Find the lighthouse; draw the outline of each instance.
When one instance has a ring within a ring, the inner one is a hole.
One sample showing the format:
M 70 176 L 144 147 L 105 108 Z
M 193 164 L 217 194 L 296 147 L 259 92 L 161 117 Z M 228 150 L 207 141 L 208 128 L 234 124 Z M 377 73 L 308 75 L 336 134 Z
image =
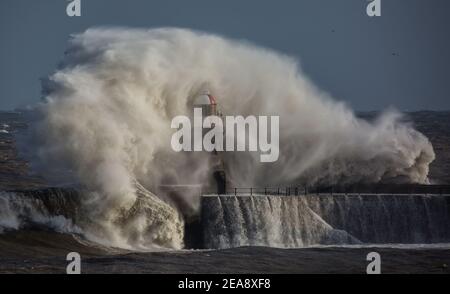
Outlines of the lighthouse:
M 215 149 L 210 153 L 210 157 L 209 161 L 211 168 L 212 173 L 207 184 L 207 189 L 212 190 L 216 190 L 217 194 L 226 194 L 226 177 L 224 163 L 221 154 Z M 215 97 L 211 94 L 209 90 L 204 90 L 199 93 L 199 95 L 195 98 L 193 108 L 201 108 L 203 116 L 217 116 L 222 118 L 222 115 L 217 106 L 217 101 Z M 209 129 L 203 129 L 204 135 Z
M 194 103 L 194 108 L 201 108 L 202 110 L 203 115 L 208 116 L 216 115 L 217 116 L 221 116 L 217 109 L 217 102 L 215 97 L 211 94 L 209 90 L 204 90 L 200 92 L 200 94 L 195 98 Z

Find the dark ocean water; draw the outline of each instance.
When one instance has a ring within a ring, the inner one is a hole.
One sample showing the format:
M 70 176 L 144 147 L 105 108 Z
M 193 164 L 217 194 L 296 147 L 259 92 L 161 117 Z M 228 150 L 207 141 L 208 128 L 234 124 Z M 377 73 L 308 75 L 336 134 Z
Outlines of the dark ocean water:
M 366 259 L 368 252 L 378 252 L 381 257 L 381 267 L 382 273 L 423 273 L 446 274 L 450 273 L 448 266 L 450 262 L 450 246 L 444 244 L 426 245 L 398 245 L 366 246 L 316 247 L 296 249 L 284 249 L 264 247 L 246 247 L 218 250 L 197 250 L 142 252 L 132 252 L 102 247 L 81 240 L 76 236 L 51 232 L 25 231 L 5 234 L 0 237 L 0 273 L 66 273 L 67 262 L 66 257 L 67 253 L 74 251 L 79 252 L 81 256 L 81 273 L 166 273 L 170 274 L 205 273 L 218 273 L 237 274 L 254 273 L 259 274 L 300 273 L 340 273 L 365 274 L 368 263 Z

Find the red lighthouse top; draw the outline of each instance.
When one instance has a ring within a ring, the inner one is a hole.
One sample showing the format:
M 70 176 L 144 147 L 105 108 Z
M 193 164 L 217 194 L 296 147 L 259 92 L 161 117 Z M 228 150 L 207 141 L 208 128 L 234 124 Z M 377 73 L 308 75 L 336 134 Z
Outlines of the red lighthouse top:
M 215 97 L 213 95 L 209 94 L 207 95 L 209 99 L 211 105 L 215 105 L 217 104 L 216 101 Z
M 211 95 L 209 91 L 204 91 L 200 93 L 200 94 L 195 100 L 194 104 L 197 105 L 217 105 L 217 103 L 216 98 L 212 95 Z

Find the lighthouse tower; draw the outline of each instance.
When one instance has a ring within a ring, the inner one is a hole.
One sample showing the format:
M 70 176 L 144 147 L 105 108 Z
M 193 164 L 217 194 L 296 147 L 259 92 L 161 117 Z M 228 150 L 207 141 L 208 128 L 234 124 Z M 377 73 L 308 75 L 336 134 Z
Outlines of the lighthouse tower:
M 217 150 L 213 150 L 210 154 L 210 160 L 209 160 L 212 172 L 210 177 L 206 186 L 208 191 L 216 190 L 217 194 L 226 194 L 226 179 L 224 163 L 221 154 Z M 205 117 L 210 116 L 215 116 L 222 117 L 222 115 L 218 109 L 217 105 L 217 101 L 215 97 L 211 94 L 209 90 L 204 90 L 199 93 L 199 95 L 195 98 L 193 108 L 202 108 L 202 113 Z M 204 135 L 209 130 L 204 130 Z

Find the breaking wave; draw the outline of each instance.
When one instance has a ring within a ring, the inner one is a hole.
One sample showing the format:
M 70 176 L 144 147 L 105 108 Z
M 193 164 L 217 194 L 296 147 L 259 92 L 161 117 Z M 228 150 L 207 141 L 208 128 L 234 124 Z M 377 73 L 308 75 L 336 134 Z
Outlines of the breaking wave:
M 259 163 L 259 155 L 249 151 L 223 154 L 227 176 L 235 186 L 263 186 L 295 182 L 313 184 L 393 181 L 427 183 L 428 165 L 434 158 L 433 148 L 427 138 L 402 121 L 401 115 L 393 111 L 385 113 L 372 123 L 358 119 L 344 104 L 337 102 L 314 86 L 304 75 L 295 59 L 248 43 L 230 40 L 214 35 L 182 29 L 166 28 L 156 29 L 95 28 L 73 36 L 64 59 L 56 72 L 43 82 L 45 101 L 36 108 L 40 115 L 30 134 L 28 155 L 33 153 L 32 166 L 46 175 L 53 173 L 76 181 L 87 192 L 83 195 L 80 206 L 85 219 L 77 224 L 89 238 L 118 246 L 150 248 L 156 246 L 180 249 L 183 245 L 183 211 L 198 207 L 198 195 L 184 193 L 182 202 L 161 193 L 159 186 L 166 183 L 177 184 L 204 183 L 210 174 L 209 157 L 202 153 L 176 153 L 170 148 L 171 120 L 175 115 L 190 115 L 196 95 L 206 87 L 217 97 L 219 107 L 225 115 L 278 115 L 280 119 L 280 159 L 274 163 Z M 9 226 L 18 227 L 17 215 L 27 207 L 25 203 L 10 214 Z M 48 220 L 60 227 L 75 229 L 70 222 L 62 219 Z M 11 197 L 3 195 L 1 200 L 11 206 Z M 41 219 L 41 214 L 30 211 L 31 215 Z

